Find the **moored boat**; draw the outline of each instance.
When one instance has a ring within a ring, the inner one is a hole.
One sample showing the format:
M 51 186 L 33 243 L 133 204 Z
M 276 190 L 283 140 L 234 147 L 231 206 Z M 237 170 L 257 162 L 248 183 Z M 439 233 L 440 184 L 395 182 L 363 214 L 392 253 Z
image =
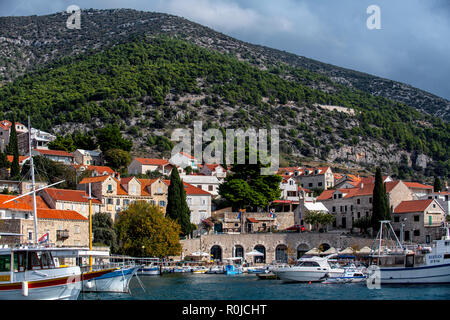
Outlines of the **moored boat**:
M 15 248 L 0 248 L 0 300 L 76 300 L 81 290 L 81 271 L 79 266 L 63 266 L 59 264 L 59 258 L 77 258 L 77 249 L 65 248 L 48 248 L 32 245 L 34 246 L 23 246 Z
M 445 235 L 439 240 L 435 240 L 430 252 L 429 250 L 421 250 L 418 246 L 414 251 L 405 247 L 398 239 L 389 221 L 381 221 L 381 226 L 375 241 L 377 245 L 370 253 L 371 266 L 377 266 L 371 269 L 375 271 L 375 278 L 378 277 L 376 272 L 379 272 L 379 276 L 380 284 L 446 284 L 450 283 L 450 236 L 448 223 L 443 224 Z M 394 244 L 390 248 L 385 238 L 383 246 L 383 230 L 386 239 L 386 235 L 393 235 Z

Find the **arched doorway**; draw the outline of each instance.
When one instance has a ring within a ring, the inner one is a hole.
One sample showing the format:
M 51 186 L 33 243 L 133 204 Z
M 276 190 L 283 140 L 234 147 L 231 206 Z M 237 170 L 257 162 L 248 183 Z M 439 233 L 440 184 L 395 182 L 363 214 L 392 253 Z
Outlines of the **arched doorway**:
M 306 244 L 300 244 L 297 248 L 297 259 L 301 258 L 308 250 L 309 252 L 309 246 Z
M 331 246 L 327 243 L 322 243 L 318 248 L 319 250 L 323 252 L 324 251 L 328 250 Z
M 235 245 L 233 252 L 234 257 L 240 257 L 244 258 L 244 248 L 240 245 Z
M 287 246 L 283 244 L 281 244 L 277 246 L 275 250 L 275 258 L 277 262 L 286 263 L 288 262 Z
M 258 245 L 254 247 L 254 250 L 258 251 L 264 254 L 264 256 L 255 256 L 254 258 L 254 262 L 257 263 L 266 263 L 266 250 L 264 246 L 262 245 Z
M 220 246 L 216 245 L 212 246 L 210 252 L 211 256 L 211 260 L 218 261 L 222 261 L 222 248 Z

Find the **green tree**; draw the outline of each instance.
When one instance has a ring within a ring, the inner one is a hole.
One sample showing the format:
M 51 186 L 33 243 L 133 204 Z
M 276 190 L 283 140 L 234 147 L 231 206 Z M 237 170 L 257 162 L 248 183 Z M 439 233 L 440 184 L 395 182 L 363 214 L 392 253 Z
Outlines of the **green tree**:
M 119 253 L 137 257 L 157 257 L 161 258 L 169 256 L 178 255 L 181 253 L 182 247 L 179 241 L 179 237 L 181 230 L 179 225 L 170 218 L 166 217 L 158 206 L 152 205 L 144 201 L 136 201 L 129 206 L 128 209 L 119 213 L 115 226 L 119 240 L 120 246 Z
M 434 182 L 434 192 L 441 192 L 442 190 L 442 185 L 441 180 L 437 177 L 435 177 Z
M 131 151 L 132 145 L 132 141 L 128 139 L 123 138 L 120 128 L 116 125 L 108 125 L 103 128 L 99 129 L 96 136 L 98 145 L 103 153 L 111 149 L 120 149 L 126 151 Z
M 385 184 L 383 183 L 383 179 L 380 167 L 376 169 L 375 179 L 375 183 L 373 192 L 372 211 L 372 216 L 371 221 L 372 227 L 374 231 L 378 231 L 380 226 L 380 220 L 390 220 L 390 212 L 387 194 L 386 193 Z
M 10 178 L 13 179 L 18 179 L 20 175 L 19 155 L 18 146 L 18 141 L 17 134 L 15 126 L 15 120 L 13 119 L 10 131 L 9 143 L 7 148 L 10 153 L 9 154 L 13 155 L 13 160 L 11 164 Z
M 96 244 L 100 244 L 109 246 L 112 253 L 118 252 L 118 241 L 116 231 L 115 231 L 113 222 L 109 214 L 100 212 L 97 212 L 92 217 L 92 230 L 94 238 L 93 241 Z
M 121 149 L 110 149 L 105 152 L 104 153 L 104 158 L 107 164 L 113 169 L 117 171 L 120 170 L 124 171 L 126 167 L 130 164 L 131 160 L 131 156 L 129 152 Z
M 186 200 L 186 193 L 183 182 L 180 178 L 178 171 L 175 168 L 171 173 L 170 180 L 170 184 L 168 188 L 168 197 L 166 211 L 166 215 L 175 221 L 180 225 L 182 234 L 185 236 L 189 234 L 193 231 L 195 227 L 190 221 L 190 213 L 191 213 Z
M 249 158 L 250 152 L 248 145 L 245 149 L 245 164 L 237 164 L 237 152 L 235 152 L 235 162 L 231 169 L 232 173 L 226 177 L 224 182 L 219 187 L 219 194 L 229 201 L 235 211 L 246 208 L 266 207 L 271 202 L 279 198 L 281 193 L 279 186 L 282 179 L 280 175 L 262 175 L 260 169 L 271 166 L 262 164 L 259 157 L 259 152 L 257 155 L 256 164 L 250 164 Z

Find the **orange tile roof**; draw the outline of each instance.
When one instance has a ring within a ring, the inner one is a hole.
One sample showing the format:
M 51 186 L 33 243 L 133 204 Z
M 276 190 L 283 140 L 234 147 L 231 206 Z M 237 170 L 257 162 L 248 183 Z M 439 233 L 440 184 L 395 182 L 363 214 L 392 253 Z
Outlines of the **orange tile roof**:
M 425 200 L 417 200 L 403 201 L 394 209 L 394 213 L 402 213 L 419 212 L 423 212 L 430 204 L 433 200 L 434 199 L 427 199 Z
M 211 194 L 209 192 L 205 191 L 202 189 L 194 186 L 188 183 L 184 182 L 183 182 L 185 190 L 187 195 L 207 195 L 211 196 Z M 168 185 L 170 185 L 170 180 L 162 180 Z
M 69 157 L 73 157 L 73 155 L 72 154 L 65 151 L 59 150 L 51 150 L 39 149 L 35 149 L 33 150 L 40 153 L 40 154 L 60 156 Z
M 16 197 L 18 196 L 13 195 L 0 195 L 0 208 L 4 209 L 23 210 L 27 211 L 31 211 L 33 207 L 33 199 L 31 195 L 28 195 L 5 204 L 3 203 Z M 49 207 L 45 202 L 40 196 L 36 196 L 36 207 L 39 208 L 48 209 Z
M 193 160 L 195 160 L 195 156 L 194 158 L 193 156 L 189 154 L 184 152 L 180 152 L 180 154 L 185 156 Z
M 28 156 L 19 156 L 19 164 L 22 165 L 24 161 L 28 159 L 30 157 Z M 7 158 L 8 162 L 12 163 L 13 161 L 13 155 L 7 155 Z
M 47 193 L 50 197 L 56 200 L 73 202 L 77 202 L 88 203 L 88 195 L 85 191 L 79 190 L 72 190 L 62 189 L 52 188 L 48 188 L 41 191 Z M 102 204 L 101 203 L 98 199 L 93 199 L 92 203 Z
M 84 184 L 91 183 L 102 182 L 106 180 L 109 176 L 110 175 L 101 175 L 103 176 L 89 177 L 83 178 L 82 181 L 79 182 L 79 184 Z
M 144 165 L 168 165 L 169 163 L 169 161 L 165 159 L 144 158 L 135 158 L 137 161 Z
M 87 218 L 75 211 L 69 210 L 44 209 L 37 209 L 37 217 L 40 219 L 47 219 L 68 220 L 88 220 L 88 218 Z
M 87 170 L 90 171 L 96 171 L 101 174 L 105 172 L 108 174 L 114 174 L 114 170 L 107 166 L 103 166 L 87 165 L 81 165 L 73 164 L 72 166 L 76 169 L 83 167 Z
M 405 185 L 409 188 L 427 189 L 433 189 L 433 186 L 427 185 L 422 184 L 417 182 L 404 182 Z

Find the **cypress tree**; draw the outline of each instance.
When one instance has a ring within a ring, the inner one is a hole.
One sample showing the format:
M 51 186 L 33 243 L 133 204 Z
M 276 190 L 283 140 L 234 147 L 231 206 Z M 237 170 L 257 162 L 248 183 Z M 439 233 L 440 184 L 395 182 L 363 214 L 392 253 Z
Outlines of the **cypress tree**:
M 10 176 L 12 179 L 17 178 L 20 174 L 19 155 L 17 134 L 15 126 L 15 122 L 13 119 L 10 132 L 10 136 L 8 148 L 11 153 L 13 156 L 13 160 L 11 164 L 11 167 Z
M 377 168 L 375 176 L 375 183 L 373 192 L 372 211 L 372 215 L 371 224 L 374 231 L 378 231 L 380 226 L 379 221 L 382 220 L 390 220 L 390 213 L 389 206 L 387 198 L 386 191 L 381 172 L 381 168 Z
M 186 194 L 183 183 L 175 167 L 172 171 L 170 179 L 170 184 L 168 190 L 168 201 L 166 211 L 166 215 L 177 222 L 181 227 L 181 231 L 183 235 L 187 235 L 191 233 L 194 229 L 194 225 L 190 221 L 190 210 L 187 204 L 186 199 Z
M 435 177 L 434 182 L 434 192 L 440 192 L 442 191 L 442 187 L 441 180 L 437 177 Z

